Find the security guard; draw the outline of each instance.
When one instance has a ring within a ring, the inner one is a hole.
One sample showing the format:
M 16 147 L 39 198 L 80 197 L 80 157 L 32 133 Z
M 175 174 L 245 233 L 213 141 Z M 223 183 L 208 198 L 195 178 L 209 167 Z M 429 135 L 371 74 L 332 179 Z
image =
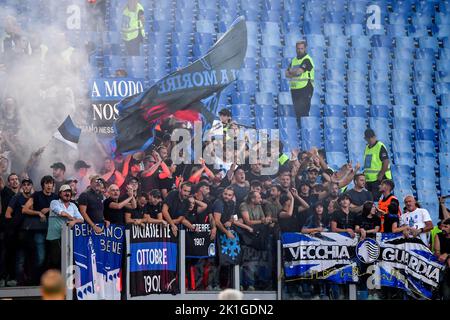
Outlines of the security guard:
M 286 77 L 290 79 L 290 86 L 292 98 L 297 118 L 308 116 L 310 111 L 311 99 L 313 94 L 314 84 L 314 64 L 312 59 L 306 52 L 307 44 L 305 40 L 301 40 L 296 43 L 296 50 L 297 56 L 291 62 L 290 66 L 286 71 Z
M 140 55 L 140 43 L 144 41 L 145 36 L 144 25 L 144 9 L 142 5 L 136 0 L 129 0 L 123 12 L 122 21 L 122 36 L 125 42 L 126 47 L 128 55 L 135 56 Z
M 371 192 L 373 196 L 373 199 L 379 199 L 381 194 L 379 188 L 381 182 L 385 179 L 392 180 L 392 177 L 387 149 L 383 143 L 377 140 L 375 132 L 370 128 L 365 131 L 365 139 L 368 144 L 365 149 L 364 156 L 364 172 L 366 179 L 366 184 L 367 190 Z

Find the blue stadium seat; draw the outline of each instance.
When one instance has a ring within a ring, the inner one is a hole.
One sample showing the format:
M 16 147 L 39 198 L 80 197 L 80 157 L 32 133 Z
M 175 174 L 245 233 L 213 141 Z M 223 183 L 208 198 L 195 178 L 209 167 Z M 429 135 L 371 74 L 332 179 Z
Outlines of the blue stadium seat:
M 371 92 L 371 98 L 372 104 L 377 105 L 387 105 L 391 104 L 390 98 L 388 93 L 386 92 L 380 92 L 374 91 L 376 92 Z
M 328 91 L 325 95 L 325 103 L 331 105 L 346 105 L 344 97 L 341 93 L 328 93 Z
M 279 105 L 278 108 L 278 116 L 281 117 L 296 117 L 294 109 L 292 105 Z
M 395 52 L 397 52 L 400 50 L 413 50 L 416 48 L 413 37 L 396 37 L 395 40 Z
M 322 34 L 322 27 L 320 23 L 317 23 L 317 21 L 305 21 L 303 27 L 304 33 L 307 34 L 315 34 L 319 35 Z
M 370 116 L 373 117 L 377 117 L 388 118 L 390 117 L 390 113 L 389 108 L 387 105 L 372 105 L 370 108 Z
M 291 93 L 289 92 L 280 92 L 278 96 L 278 103 L 281 105 L 291 105 L 293 104 L 292 99 Z
M 307 117 L 302 117 L 301 120 L 301 127 L 302 129 L 311 130 L 321 130 L 321 121 L 319 117 L 314 117 L 311 116 Z
M 233 104 L 231 107 L 231 112 L 234 118 L 235 117 L 241 118 L 244 117 L 252 117 L 251 107 L 250 105 L 242 104 Z
M 257 118 L 259 117 L 272 118 L 272 122 L 274 122 L 273 119 L 275 116 L 274 110 L 272 106 L 273 105 L 260 105 L 258 104 L 254 106 L 255 113 L 255 117 Z
M 343 118 L 344 116 L 344 110 L 345 110 L 344 106 L 340 105 L 325 105 L 324 108 L 324 116 L 327 117 L 339 117 Z
M 348 36 L 363 36 L 364 34 L 364 29 L 362 24 L 354 23 L 349 23 L 344 25 L 345 33 Z M 357 19 L 359 18 L 354 16 L 350 19 Z
M 234 104 L 251 104 L 251 94 L 247 92 L 232 92 L 231 95 L 231 102 Z
M 415 110 L 415 106 L 410 104 L 411 105 L 395 105 L 393 108 L 394 118 L 405 118 L 412 119 L 414 118 L 413 113 Z
M 255 100 L 256 104 L 265 105 L 273 105 L 274 103 L 273 95 L 270 93 L 264 93 L 259 92 L 255 93 Z
M 435 157 L 436 156 L 436 152 L 435 145 L 433 141 L 429 141 L 417 140 L 415 141 L 416 151 L 417 153 L 424 154 L 432 157 L 434 156 Z
M 317 48 L 318 47 L 326 47 L 326 42 L 325 38 L 321 33 L 317 34 L 311 34 L 305 31 L 304 33 L 306 34 L 306 39 L 309 47 L 313 48 L 313 47 Z
M 275 123 L 273 120 L 273 117 L 256 117 L 255 120 L 256 129 L 274 129 L 276 128 Z
M 431 129 L 416 129 L 416 139 L 419 140 L 426 140 L 435 141 L 436 137 L 435 136 L 435 132 Z
M 304 150 L 309 150 L 313 147 L 316 147 L 321 148 L 322 146 L 322 140 L 321 133 L 319 130 L 313 129 L 315 130 L 302 129 L 301 132 L 302 140 L 301 149 Z
M 394 96 L 395 104 L 398 105 L 410 105 L 414 103 L 414 99 L 413 99 L 412 95 L 408 94 L 403 94 L 399 93 Z
M 393 153 L 394 159 L 394 163 L 397 165 L 407 166 L 411 168 L 413 168 L 415 165 L 414 159 L 414 155 L 413 153 L 399 152 L 395 152 Z
M 347 109 L 347 113 L 348 117 L 353 117 L 366 118 L 367 114 L 367 109 L 365 105 L 348 105 Z
M 327 162 L 329 165 L 333 170 L 337 170 L 340 169 L 343 165 L 347 163 L 347 156 L 342 152 L 326 152 L 326 156 Z
M 256 81 L 237 80 L 236 82 L 237 88 L 238 91 L 249 92 L 255 92 L 256 90 Z

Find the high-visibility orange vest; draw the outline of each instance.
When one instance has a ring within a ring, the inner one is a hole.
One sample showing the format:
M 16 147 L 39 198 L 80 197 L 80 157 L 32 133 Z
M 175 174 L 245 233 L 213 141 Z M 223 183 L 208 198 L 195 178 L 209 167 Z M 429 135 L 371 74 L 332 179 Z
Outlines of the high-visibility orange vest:
M 384 212 L 381 216 L 380 218 L 381 220 L 380 232 L 384 232 L 384 215 L 388 213 L 388 207 L 393 199 L 399 200 L 392 194 L 385 199 L 382 196 L 378 202 L 378 209 Z M 399 217 L 401 215 L 401 211 L 399 206 L 398 213 Z

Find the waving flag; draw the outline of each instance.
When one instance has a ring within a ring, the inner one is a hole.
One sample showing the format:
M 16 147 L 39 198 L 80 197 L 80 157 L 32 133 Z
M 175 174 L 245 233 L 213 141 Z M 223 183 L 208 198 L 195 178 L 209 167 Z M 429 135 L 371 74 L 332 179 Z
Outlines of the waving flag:
M 237 79 L 237 75 L 246 54 L 247 44 L 247 33 L 245 20 L 241 17 L 235 21 L 231 27 L 213 46 L 206 55 L 184 68 L 167 75 L 142 93 L 124 99 L 118 104 L 119 118 L 114 122 L 116 146 L 116 154 L 124 154 L 144 150 L 150 146 L 154 138 L 154 128 L 157 122 L 172 115 L 180 119 L 191 121 L 196 119 L 200 113 L 209 120 L 213 117 L 212 112 L 202 101 L 214 94 L 219 92 L 231 83 Z
M 77 144 L 78 144 L 81 133 L 81 129 L 75 126 L 70 116 L 67 116 L 67 117 L 63 123 L 59 126 L 58 131 L 54 133 L 53 137 L 65 143 L 71 147 L 75 149 L 77 149 Z

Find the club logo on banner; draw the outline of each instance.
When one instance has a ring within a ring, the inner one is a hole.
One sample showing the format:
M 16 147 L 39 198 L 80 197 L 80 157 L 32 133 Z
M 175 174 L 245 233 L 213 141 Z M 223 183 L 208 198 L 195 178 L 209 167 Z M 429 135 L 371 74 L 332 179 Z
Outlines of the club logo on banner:
M 137 226 L 133 225 L 131 229 L 130 248 L 130 261 L 129 265 L 130 273 L 130 294 L 132 297 L 167 293 L 174 294 L 179 293 L 178 279 L 177 274 L 178 262 L 178 238 L 173 235 L 169 225 L 155 224 L 146 224 L 143 226 Z
M 89 224 L 76 224 L 74 227 L 73 236 L 74 260 L 75 268 L 76 296 L 78 300 L 99 300 L 103 299 L 112 300 L 120 300 L 121 284 L 120 286 L 122 258 L 124 242 L 124 227 L 111 224 L 108 228 L 104 228 L 101 234 L 96 235 Z
M 376 262 L 380 254 L 380 247 L 374 239 L 368 238 L 361 241 L 357 244 L 356 253 L 359 260 L 363 263 L 370 264 Z
M 282 238 L 285 275 L 287 280 L 306 279 L 315 279 L 326 280 L 338 283 L 358 282 L 360 273 L 358 269 L 364 265 L 371 265 L 370 269 L 372 274 L 368 280 L 374 285 L 373 289 L 381 286 L 394 287 L 402 289 L 415 298 L 431 298 L 434 290 L 439 284 L 440 274 L 444 267 L 420 239 L 404 238 L 402 234 L 378 233 L 375 239 L 366 239 L 358 242 L 358 238 L 351 239 L 347 234 L 327 233 L 308 235 L 297 233 L 283 233 Z
M 192 224 L 198 231 L 186 230 L 186 258 L 205 258 L 214 257 L 216 252 L 214 240 L 211 240 L 210 225 L 208 222 L 203 224 Z

